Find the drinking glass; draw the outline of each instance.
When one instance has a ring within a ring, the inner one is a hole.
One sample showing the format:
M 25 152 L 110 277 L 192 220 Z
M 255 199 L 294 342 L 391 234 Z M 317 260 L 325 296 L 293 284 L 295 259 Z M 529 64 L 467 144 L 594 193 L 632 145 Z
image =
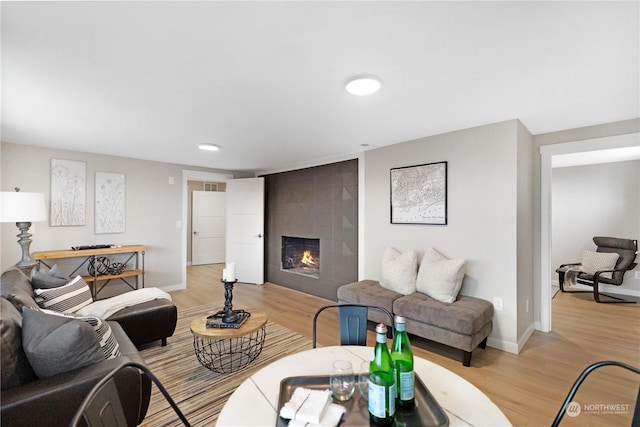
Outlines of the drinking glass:
M 361 395 L 363 399 L 368 400 L 368 383 L 369 375 L 370 361 L 363 361 L 360 366 L 360 370 L 358 376 L 358 388 Z
M 330 379 L 330 387 L 334 398 L 338 401 L 345 401 L 351 398 L 354 392 L 355 386 L 355 381 L 354 374 L 351 362 L 344 360 L 338 360 L 333 363 L 333 367 Z

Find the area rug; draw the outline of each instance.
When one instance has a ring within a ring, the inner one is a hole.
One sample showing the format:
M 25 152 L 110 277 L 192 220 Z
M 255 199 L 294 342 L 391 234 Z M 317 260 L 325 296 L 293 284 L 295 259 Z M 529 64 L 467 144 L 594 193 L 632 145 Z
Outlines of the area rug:
M 222 302 L 179 311 L 176 332 L 168 340 L 167 346 L 163 347 L 156 343 L 142 347 L 141 353 L 153 373 L 159 378 L 192 426 L 214 426 L 221 410 L 228 398 L 241 383 L 259 369 L 284 356 L 311 348 L 311 340 L 299 334 L 272 322 L 267 322 L 265 343 L 262 353 L 246 368 L 236 373 L 226 374 L 215 373 L 204 367 L 199 363 L 195 355 L 193 345 L 193 336 L 190 331 L 190 323 L 195 318 L 213 313 L 223 306 Z M 150 406 L 142 426 L 178 426 L 182 424 L 173 410 L 155 386 L 153 386 Z

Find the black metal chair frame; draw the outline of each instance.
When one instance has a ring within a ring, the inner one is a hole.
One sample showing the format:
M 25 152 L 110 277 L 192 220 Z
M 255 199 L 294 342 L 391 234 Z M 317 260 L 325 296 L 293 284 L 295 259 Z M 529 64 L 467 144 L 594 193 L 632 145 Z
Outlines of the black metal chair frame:
M 341 345 L 355 345 L 366 346 L 366 326 L 368 318 L 368 310 L 371 309 L 379 311 L 385 314 L 388 318 L 389 322 L 388 326 L 391 331 L 392 339 L 394 335 L 394 324 L 393 315 L 386 309 L 382 307 L 364 304 L 347 303 L 343 304 L 333 304 L 324 306 L 318 309 L 313 319 L 312 330 L 312 347 L 316 348 L 317 319 L 322 312 L 330 308 L 338 308 L 340 323 L 340 331 Z M 363 326 L 364 334 L 360 335 L 354 340 L 350 340 L 349 336 L 346 332 L 346 320 L 348 315 L 356 315 Z
M 101 392 L 117 396 L 117 391 L 115 387 L 114 377 L 118 372 L 127 367 L 132 367 L 140 370 L 153 381 L 185 426 L 190 427 L 190 424 L 175 402 L 171 397 L 166 389 L 155 375 L 144 365 L 136 362 L 128 361 L 121 364 L 106 375 L 93 387 L 79 407 L 69 425 L 71 427 L 79 426 L 80 420 L 84 419 L 87 425 L 91 427 L 99 424 L 93 424 L 91 414 L 102 409 L 96 406 L 102 403 L 99 398 Z M 121 419 L 125 419 L 122 413 L 122 407 L 118 398 L 117 402 L 109 401 L 110 409 L 120 411 L 114 414 Z M 112 403 L 116 404 L 115 409 Z
M 617 366 L 628 370 L 640 375 L 640 369 L 634 367 L 624 363 L 615 361 L 601 361 L 592 364 L 585 369 L 576 380 L 573 385 L 563 403 L 551 426 L 553 427 L 557 427 L 564 416 L 568 407 L 580 386 L 591 372 L 603 366 Z M 636 426 L 640 425 L 640 388 L 639 386 L 633 418 L 631 425 Z
M 592 277 L 592 280 L 583 276 L 583 273 L 579 273 L 576 278 L 576 282 L 585 285 L 591 286 L 594 290 L 566 290 L 564 286 L 564 281 L 568 270 L 572 267 L 581 265 L 581 263 L 573 263 L 561 264 L 557 270 L 559 281 L 559 286 L 561 291 L 567 293 L 593 293 L 594 301 L 597 303 L 637 303 L 637 301 L 624 299 L 613 295 L 603 293 L 599 291 L 600 276 L 605 273 L 612 273 L 620 272 L 624 275 L 625 272 L 633 270 L 638 264 L 632 261 L 631 264 L 626 268 L 618 268 L 610 270 L 603 270 L 595 272 Z M 634 243 L 636 256 L 638 252 L 637 240 L 628 239 Z M 619 283 L 606 283 L 618 286 L 622 284 L 622 278 Z M 600 300 L 601 295 L 610 298 L 609 300 Z M 594 237 L 594 241 L 599 238 L 598 237 Z

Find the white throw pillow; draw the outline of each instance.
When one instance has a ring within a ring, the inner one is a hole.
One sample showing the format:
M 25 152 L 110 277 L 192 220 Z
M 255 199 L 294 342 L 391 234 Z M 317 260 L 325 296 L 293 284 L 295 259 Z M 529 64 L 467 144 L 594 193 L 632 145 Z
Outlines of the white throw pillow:
M 417 253 L 412 250 L 402 253 L 394 248 L 388 247 L 383 252 L 380 280 L 380 284 L 383 288 L 405 295 L 413 294 L 416 290 L 417 258 Z
M 600 252 L 596 252 L 585 250 L 583 250 L 583 254 L 581 266 L 581 270 L 591 275 L 595 274 L 598 271 L 614 269 L 620 254 L 614 253 Z M 600 277 L 611 279 L 612 277 L 612 272 L 600 274 Z
M 457 259 L 450 260 L 431 248 L 426 250 L 419 268 L 416 284 L 417 291 L 425 294 L 436 300 L 449 304 L 455 301 L 461 288 L 465 272 L 464 267 L 465 260 Z

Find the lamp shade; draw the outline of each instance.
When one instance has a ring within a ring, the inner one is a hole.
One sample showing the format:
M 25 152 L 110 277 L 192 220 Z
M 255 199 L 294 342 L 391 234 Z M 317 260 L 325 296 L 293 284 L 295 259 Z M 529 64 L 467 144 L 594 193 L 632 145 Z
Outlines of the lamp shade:
M 47 218 L 45 203 L 44 194 L 40 193 L 18 192 L 0 192 L 0 222 L 32 222 L 45 221 Z

